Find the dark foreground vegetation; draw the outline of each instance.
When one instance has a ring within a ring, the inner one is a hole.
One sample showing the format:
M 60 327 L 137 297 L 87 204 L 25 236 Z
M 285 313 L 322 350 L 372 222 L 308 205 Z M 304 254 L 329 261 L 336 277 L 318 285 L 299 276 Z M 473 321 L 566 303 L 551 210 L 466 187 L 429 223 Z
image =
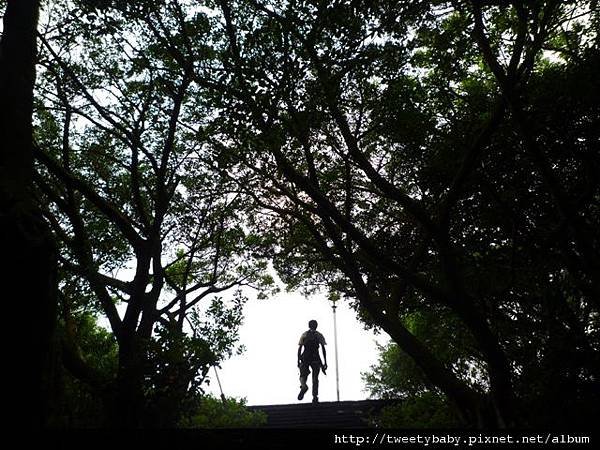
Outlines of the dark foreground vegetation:
M 245 414 L 235 400 L 220 413 L 202 391 L 210 369 L 239 350 L 237 333 L 247 295 L 267 295 L 274 290 L 270 264 L 290 289 L 321 290 L 351 303 L 366 326 L 387 332 L 394 343 L 382 350 L 380 363 L 364 378 L 375 396 L 405 400 L 385 417 L 392 426 L 528 427 L 589 426 L 600 414 L 600 35 L 598 1 L 510 0 L 404 1 L 157 0 L 132 2 L 117 0 L 0 0 L 3 23 L 0 47 L 0 247 L 3 252 L 2 297 L 6 321 L 15 321 L 21 331 L 7 337 L 10 385 L 18 396 L 8 404 L 13 422 L 36 427 L 148 427 L 256 425 L 263 419 Z

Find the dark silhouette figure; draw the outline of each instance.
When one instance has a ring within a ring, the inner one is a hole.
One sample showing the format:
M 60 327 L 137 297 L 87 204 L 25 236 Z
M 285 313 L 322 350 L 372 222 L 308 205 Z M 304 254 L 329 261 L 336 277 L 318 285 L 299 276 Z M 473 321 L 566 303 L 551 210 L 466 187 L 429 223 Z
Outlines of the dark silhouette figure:
M 312 372 L 312 385 L 313 403 L 318 403 L 318 378 L 321 367 L 326 374 L 327 366 L 326 351 L 325 347 L 326 343 L 324 336 L 316 330 L 318 324 L 316 320 L 310 320 L 308 324 L 309 329 L 301 335 L 297 354 L 298 360 L 298 366 L 300 370 L 300 392 L 298 395 L 298 400 L 302 400 L 308 388 L 307 383 L 308 374 Z M 323 354 L 323 363 L 321 360 L 319 352 L 319 347 L 321 347 Z

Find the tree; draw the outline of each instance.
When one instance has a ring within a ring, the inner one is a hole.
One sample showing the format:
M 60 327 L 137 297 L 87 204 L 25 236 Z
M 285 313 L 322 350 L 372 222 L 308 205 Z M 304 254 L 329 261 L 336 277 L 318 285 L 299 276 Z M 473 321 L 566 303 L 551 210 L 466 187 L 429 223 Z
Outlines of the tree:
M 383 329 L 415 363 L 432 391 L 444 393 L 466 424 L 491 427 L 543 423 L 594 416 L 600 403 L 593 385 L 600 373 L 598 311 L 599 276 L 598 106 L 590 94 L 598 92 L 598 13 L 595 2 L 419 1 L 385 0 L 364 2 L 217 0 L 197 9 L 189 2 L 72 2 L 42 30 L 45 59 L 40 94 L 36 183 L 45 218 L 66 254 L 61 261 L 67 284 L 81 276 L 108 318 L 120 348 L 113 418 L 124 424 L 139 424 L 148 351 L 157 322 L 180 350 L 182 325 L 195 302 L 226 286 L 269 281 L 256 261 L 267 255 L 289 287 L 323 288 L 350 299 L 367 325 Z M 456 342 L 449 353 L 436 333 L 416 333 L 414 321 L 434 322 Z M 545 406 L 558 387 L 574 407 Z M 129 279 L 114 271 L 135 260 L 135 274 Z M 472 367 L 480 368 L 477 378 L 468 377 Z M 122 320 L 115 299 L 125 311 Z
M 33 179 L 32 117 L 36 56 L 36 36 L 39 2 L 34 0 L 12 0 L 0 3 L 3 21 L 0 49 L 0 243 L 4 260 L 1 282 L 5 317 L 15 319 L 22 326 L 15 340 L 12 334 L 5 336 L 8 351 L 5 357 L 10 365 L 6 382 L 11 388 L 10 401 L 5 405 L 10 412 L 10 422 L 20 425 L 26 424 L 36 428 L 45 426 L 52 397 L 52 389 L 55 366 L 54 332 L 56 319 L 56 249 L 32 195 Z
M 395 343 L 391 343 L 379 347 L 379 360 L 370 369 L 362 374 L 366 389 L 370 392 L 370 397 L 399 400 L 384 408 L 377 420 L 379 426 L 391 428 L 453 428 L 461 426 L 460 417 L 454 405 L 450 404 L 447 397 L 434 385 L 429 380 L 414 360 Z M 445 366 L 451 367 L 465 379 L 470 385 L 477 386 L 485 369 L 474 364 L 475 359 L 465 355 L 476 355 L 473 341 L 467 333 L 460 333 L 461 328 L 456 318 L 441 311 L 430 313 L 423 311 L 415 311 L 404 316 L 403 320 L 408 330 L 431 349 Z
M 204 137 L 207 120 L 196 120 L 203 111 L 196 97 L 191 67 L 181 66 L 157 41 L 153 33 L 169 33 L 167 25 L 178 24 L 183 12 L 178 3 L 139 2 L 134 5 L 65 1 L 49 9 L 40 37 L 43 49 L 42 71 L 38 87 L 36 173 L 39 204 L 44 205 L 44 216 L 61 247 L 62 286 L 83 282 L 88 297 L 104 313 L 118 344 L 118 366 L 115 380 L 86 380 L 92 385 L 107 385 L 108 421 L 115 427 L 139 427 L 152 412 L 148 402 L 159 397 L 161 378 L 177 375 L 180 388 L 170 390 L 170 403 L 177 404 L 194 384 L 199 370 L 205 375 L 209 366 L 227 355 L 234 343 L 225 337 L 228 331 L 235 335 L 244 298 L 238 294 L 229 304 L 214 295 L 242 286 L 265 289 L 271 280 L 263 275 L 266 265 L 242 226 L 246 205 L 227 180 L 216 176 L 205 163 Z M 221 335 L 211 341 L 204 337 L 186 338 L 184 326 L 190 314 L 204 300 L 213 315 L 226 314 L 231 307 L 230 321 L 220 322 Z M 208 23 L 204 12 L 195 14 L 190 25 L 197 40 L 195 57 L 202 62 Z M 184 29 L 175 39 L 187 40 Z M 92 370 L 77 373 L 93 375 Z M 175 412 L 168 417 L 177 421 Z
M 207 395 L 201 402 L 199 407 L 191 417 L 183 421 L 180 425 L 183 428 L 237 428 L 255 428 L 265 424 L 267 419 L 265 413 L 260 411 L 250 411 L 245 406 L 245 400 L 227 399 L 223 401 Z
M 65 306 L 69 299 L 76 298 L 75 293 L 71 291 L 61 301 L 63 309 L 58 326 L 62 347 L 61 353 L 63 365 L 60 372 L 60 381 L 56 386 L 57 393 L 51 416 L 49 426 L 56 429 L 67 428 L 100 428 L 106 415 L 106 404 L 103 400 L 105 386 L 98 384 L 90 384 L 89 380 L 111 380 L 117 371 L 118 361 L 118 348 L 114 335 L 104 328 L 98 325 L 98 313 L 89 307 L 75 307 L 71 304 L 69 310 Z
M 578 359 L 567 364 L 574 377 L 569 392 L 588 408 L 594 404 L 591 387 L 598 374 L 597 286 L 599 262 L 598 183 L 597 106 L 574 88 L 577 84 L 595 92 L 599 82 L 590 76 L 598 62 L 596 16 L 590 2 L 332 2 L 235 2 L 224 0 L 217 2 L 224 26 L 215 36 L 222 64 L 205 76 L 204 85 L 214 93 L 221 135 L 213 139 L 221 170 L 241 185 L 265 213 L 254 221 L 257 227 L 269 230 L 276 245 L 276 266 L 288 284 L 324 285 L 355 300 L 365 320 L 382 329 L 416 362 L 431 384 L 441 390 L 458 409 L 465 423 L 501 427 L 527 422 L 528 373 L 534 373 L 537 362 L 554 353 L 576 352 Z M 406 318 L 413 312 L 454 318 L 457 333 L 469 335 L 474 344 L 462 350 L 465 363 L 483 367 L 483 375 L 473 384 L 407 328 Z M 558 93 L 571 108 L 567 117 L 548 104 L 547 92 Z M 547 343 L 558 339 L 561 322 L 571 342 L 566 348 Z M 563 56 L 552 62 L 541 49 L 552 48 Z M 552 389 L 536 392 L 539 399 L 549 399 Z M 565 84 L 550 81 L 558 75 Z

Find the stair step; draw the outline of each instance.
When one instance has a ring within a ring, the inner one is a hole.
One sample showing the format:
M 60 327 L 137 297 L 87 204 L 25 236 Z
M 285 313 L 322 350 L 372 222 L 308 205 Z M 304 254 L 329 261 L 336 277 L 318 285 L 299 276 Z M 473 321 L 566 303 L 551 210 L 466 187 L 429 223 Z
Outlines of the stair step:
M 318 404 L 304 403 L 277 405 L 262 405 L 248 406 L 251 410 L 264 412 L 267 416 L 267 422 L 264 428 L 313 428 L 320 427 L 343 428 L 363 428 L 370 427 L 369 419 L 380 412 L 383 407 L 395 403 L 397 400 L 364 400 L 360 401 L 322 402 Z

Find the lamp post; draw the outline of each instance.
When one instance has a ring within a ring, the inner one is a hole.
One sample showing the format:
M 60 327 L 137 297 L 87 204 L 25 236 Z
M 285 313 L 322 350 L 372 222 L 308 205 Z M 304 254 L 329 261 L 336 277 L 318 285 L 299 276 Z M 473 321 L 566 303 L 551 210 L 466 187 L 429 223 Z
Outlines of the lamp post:
M 335 361 L 336 383 L 336 387 L 337 401 L 340 402 L 339 385 L 339 375 L 338 352 L 337 329 L 336 311 L 337 305 L 336 306 L 337 298 L 331 298 L 333 315 L 334 327 L 334 339 Z
M 223 403 L 226 403 L 226 397 L 225 397 L 223 392 L 222 387 L 218 374 L 217 370 L 216 365 L 213 365 L 213 368 L 215 373 L 219 388 L 220 392 L 220 397 Z

